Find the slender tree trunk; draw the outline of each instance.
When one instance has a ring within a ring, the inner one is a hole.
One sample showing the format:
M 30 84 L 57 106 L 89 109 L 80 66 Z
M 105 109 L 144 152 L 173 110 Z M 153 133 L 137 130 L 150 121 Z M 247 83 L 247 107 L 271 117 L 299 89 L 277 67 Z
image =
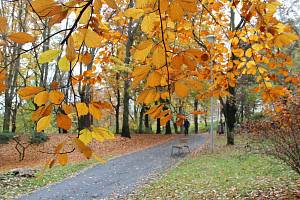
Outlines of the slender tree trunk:
M 166 130 L 165 134 L 172 134 L 171 125 L 171 121 L 169 120 L 166 124 Z
M 194 115 L 194 125 L 195 129 L 194 127 L 195 131 L 195 134 L 199 133 L 198 132 L 198 115 Z M 198 101 L 195 97 L 194 104 L 194 110 L 198 110 Z
M 141 108 L 139 119 L 139 125 L 138 130 L 140 131 L 138 131 L 140 134 L 143 133 L 143 121 L 145 109 L 145 105 L 143 104 Z
M 179 110 L 179 114 L 182 114 L 183 116 L 183 110 L 182 103 L 180 100 L 179 104 L 180 102 Z M 184 132 L 184 130 L 183 123 L 180 127 L 180 133 L 183 134 Z
M 150 121 L 149 116 L 148 114 L 145 114 L 145 132 L 147 133 L 151 133 Z
M 120 110 L 121 100 L 119 87 L 116 92 L 117 94 L 117 104 L 115 108 L 115 130 L 116 134 L 119 134 L 119 122 Z M 119 85 L 119 73 L 117 73 L 116 78 Z
M 175 121 L 173 124 L 173 125 L 175 133 L 179 134 L 177 133 L 180 133 L 178 131 L 178 127 Z
M 156 134 L 161 134 L 161 127 L 160 122 L 160 118 L 157 118 L 157 123 Z

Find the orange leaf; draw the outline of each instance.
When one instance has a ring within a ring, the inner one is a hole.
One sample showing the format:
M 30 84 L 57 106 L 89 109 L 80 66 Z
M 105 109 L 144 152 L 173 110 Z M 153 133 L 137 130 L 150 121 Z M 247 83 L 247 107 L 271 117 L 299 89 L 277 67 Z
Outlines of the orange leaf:
M 62 92 L 55 90 L 51 91 L 49 94 L 49 98 L 50 102 L 52 102 L 54 104 L 59 104 L 63 101 L 64 97 L 64 94 Z
M 27 86 L 27 87 L 22 88 L 17 91 L 17 92 L 20 96 L 22 99 L 26 99 L 27 100 L 31 98 L 40 92 L 44 90 L 44 88 L 42 87 Z
M 92 155 L 92 150 L 81 141 L 80 139 L 76 138 L 75 137 L 74 141 L 78 148 L 80 152 L 84 154 L 87 159 L 89 159 Z
M 58 154 L 57 157 L 59 164 L 63 166 L 67 164 L 68 160 L 68 158 L 67 154 Z
M 57 116 L 57 127 L 60 128 L 64 129 L 65 130 L 69 130 L 71 128 L 72 122 L 71 120 L 67 115 L 59 113 Z
M 30 43 L 35 41 L 35 38 L 31 35 L 27 33 L 23 32 L 16 32 L 18 33 L 13 33 L 9 35 L 8 34 L 8 38 L 12 41 L 17 43 L 20 44 Z
M 7 21 L 5 17 L 0 16 L 0 33 L 5 33 L 7 31 L 7 27 L 8 27 Z
M 62 108 L 66 114 L 68 114 L 72 113 L 73 109 L 73 106 L 69 104 L 64 104 L 63 103 Z

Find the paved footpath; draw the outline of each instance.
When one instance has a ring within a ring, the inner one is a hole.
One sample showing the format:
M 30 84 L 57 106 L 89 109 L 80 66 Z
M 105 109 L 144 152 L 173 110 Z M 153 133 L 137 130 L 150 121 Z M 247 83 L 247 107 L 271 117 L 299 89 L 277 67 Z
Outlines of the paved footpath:
M 170 156 L 171 152 L 171 148 L 173 144 L 178 143 L 178 140 L 175 140 L 137 152 L 128 154 L 111 160 L 104 165 L 97 165 L 84 171 L 73 177 L 65 179 L 61 182 L 44 187 L 32 193 L 20 197 L 19 200 L 61 200 L 74 199 L 79 200 L 102 199 L 118 199 L 134 190 L 139 183 L 143 182 L 149 178 L 149 176 L 156 174 L 165 170 L 180 160 L 180 158 L 176 157 L 175 158 Z M 191 150 L 204 143 L 206 137 L 199 135 L 190 135 L 189 143 Z

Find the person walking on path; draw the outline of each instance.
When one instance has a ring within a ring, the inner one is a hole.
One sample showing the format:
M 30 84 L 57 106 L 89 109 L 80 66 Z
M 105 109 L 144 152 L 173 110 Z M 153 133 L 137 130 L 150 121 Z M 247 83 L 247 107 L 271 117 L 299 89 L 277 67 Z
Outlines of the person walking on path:
M 185 118 L 184 122 L 185 136 L 189 135 L 188 134 L 188 130 L 190 125 L 190 123 L 187 118 L 186 120 Z

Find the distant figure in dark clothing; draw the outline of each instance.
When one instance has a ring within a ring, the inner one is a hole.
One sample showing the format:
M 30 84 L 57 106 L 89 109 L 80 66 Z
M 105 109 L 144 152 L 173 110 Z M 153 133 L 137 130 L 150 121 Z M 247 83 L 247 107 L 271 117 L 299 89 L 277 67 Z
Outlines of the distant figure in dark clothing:
M 190 124 L 190 122 L 186 119 L 185 118 L 184 123 L 185 135 L 187 136 L 188 135 L 188 131 Z
M 218 126 L 218 134 L 224 134 L 224 123 L 222 121 L 222 119 L 221 119 Z

